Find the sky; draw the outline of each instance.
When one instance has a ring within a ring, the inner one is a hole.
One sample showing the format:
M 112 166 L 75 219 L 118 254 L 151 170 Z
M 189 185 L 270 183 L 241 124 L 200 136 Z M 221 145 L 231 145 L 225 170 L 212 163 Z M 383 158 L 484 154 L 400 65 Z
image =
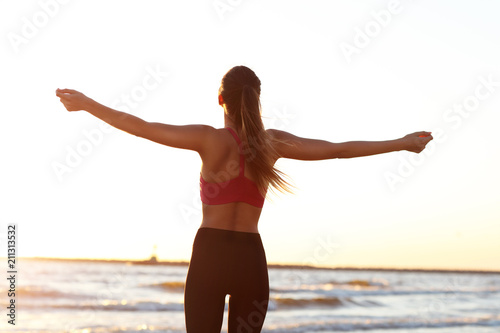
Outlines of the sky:
M 1 200 L 0 235 L 4 254 L 7 224 L 16 224 L 17 256 L 26 257 L 148 259 L 155 245 L 159 260 L 189 260 L 193 240 L 202 218 L 199 191 L 200 158 L 196 152 L 166 147 L 112 128 L 86 112 L 67 112 L 54 93 L 57 88 L 77 89 L 100 103 L 151 121 L 173 124 L 204 124 L 223 128 L 223 112 L 216 99 L 221 77 L 233 66 L 244 65 L 252 68 L 262 81 L 261 101 L 265 127 L 288 131 L 299 136 L 336 142 L 395 139 L 416 131 L 432 131 L 434 139 L 422 153 L 396 152 L 361 158 L 314 161 L 279 160 L 277 167 L 288 175 L 295 187 L 295 194 L 275 194 L 265 203 L 259 227 L 269 263 L 329 266 L 500 270 L 500 167 L 498 126 L 500 122 L 500 23 L 497 17 L 500 5 L 492 1 L 307 1 L 163 1 L 29 0 L 0 2 L 2 97 L 0 129 L 2 160 L 0 167 Z

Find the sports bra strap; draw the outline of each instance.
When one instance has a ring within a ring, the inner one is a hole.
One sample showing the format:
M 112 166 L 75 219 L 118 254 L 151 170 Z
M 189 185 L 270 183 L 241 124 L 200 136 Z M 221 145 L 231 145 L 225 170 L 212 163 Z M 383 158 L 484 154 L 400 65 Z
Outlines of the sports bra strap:
M 226 127 L 232 135 L 237 142 L 238 144 L 240 157 L 239 170 L 239 175 L 242 176 L 244 175 L 245 162 L 244 155 L 242 151 L 242 147 L 241 141 L 233 129 L 229 127 Z

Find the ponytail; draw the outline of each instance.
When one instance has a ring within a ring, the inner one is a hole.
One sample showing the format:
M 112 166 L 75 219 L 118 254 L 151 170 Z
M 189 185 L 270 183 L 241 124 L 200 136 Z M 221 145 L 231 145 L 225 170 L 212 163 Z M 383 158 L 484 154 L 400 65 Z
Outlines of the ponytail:
M 224 75 L 221 87 L 219 91 L 222 96 L 227 107 L 229 117 L 231 118 L 241 133 L 240 137 L 243 147 L 243 153 L 248 166 L 255 174 L 255 182 L 261 194 L 266 197 L 267 185 L 282 192 L 291 192 L 289 183 L 282 177 L 286 176 L 280 171 L 274 167 L 274 163 L 278 157 L 273 144 L 273 138 L 266 132 L 261 118 L 260 87 L 261 82 L 252 70 L 244 66 L 235 66 Z
M 249 168 L 256 171 L 257 176 L 255 181 L 260 193 L 266 197 L 266 185 L 269 184 L 272 188 L 276 188 L 281 192 L 290 192 L 289 188 L 290 184 L 283 178 L 284 174 L 273 166 L 277 158 L 277 153 L 273 146 L 271 137 L 265 130 L 261 116 L 261 107 L 259 94 L 254 88 L 249 85 L 244 85 L 242 90 L 240 114 L 241 124 L 241 130 L 245 159 L 248 163 Z

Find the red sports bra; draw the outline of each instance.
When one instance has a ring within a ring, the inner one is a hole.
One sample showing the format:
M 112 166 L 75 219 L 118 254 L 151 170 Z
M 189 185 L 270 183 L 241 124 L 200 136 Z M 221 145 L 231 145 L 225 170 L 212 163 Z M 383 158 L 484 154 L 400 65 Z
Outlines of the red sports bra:
M 241 142 L 236 133 L 231 128 L 226 127 L 232 135 L 238 144 L 240 154 L 239 169 L 239 175 L 236 177 L 223 182 L 214 183 L 206 182 L 203 178 L 200 171 L 200 193 L 202 202 L 209 205 L 216 205 L 237 202 L 244 202 L 257 207 L 262 208 L 264 203 L 265 198 L 259 193 L 257 185 L 251 180 L 244 176 L 245 164 L 245 159 L 242 151 Z

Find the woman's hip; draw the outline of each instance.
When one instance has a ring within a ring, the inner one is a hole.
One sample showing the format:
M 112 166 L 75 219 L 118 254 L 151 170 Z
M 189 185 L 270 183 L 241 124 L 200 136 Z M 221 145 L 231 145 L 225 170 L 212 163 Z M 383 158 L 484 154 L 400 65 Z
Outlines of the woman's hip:
M 198 272 L 206 276 L 207 278 L 213 275 L 213 277 L 227 282 L 242 279 L 248 280 L 249 279 L 267 280 L 267 263 L 264 248 L 259 233 L 253 233 L 210 228 L 200 228 L 197 233 L 193 245 L 193 249 L 189 268 L 190 272 Z

